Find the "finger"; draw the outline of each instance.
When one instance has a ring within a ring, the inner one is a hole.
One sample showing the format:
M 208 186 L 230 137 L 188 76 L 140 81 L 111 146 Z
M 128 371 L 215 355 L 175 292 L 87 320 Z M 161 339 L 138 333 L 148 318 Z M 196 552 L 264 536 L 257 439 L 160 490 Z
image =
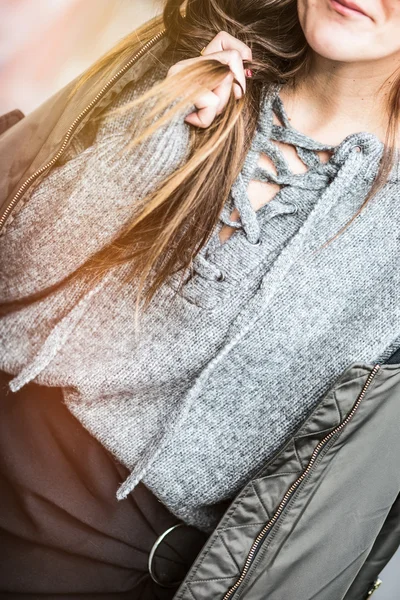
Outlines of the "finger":
M 198 127 L 206 128 L 212 123 L 216 116 L 220 101 L 219 97 L 210 91 L 206 91 L 196 99 L 195 106 L 198 109 L 196 113 L 192 113 L 185 118 L 185 121 Z
M 244 93 L 246 90 L 246 77 L 242 57 L 238 50 L 224 50 L 226 51 L 221 51 L 210 54 L 205 54 L 201 56 L 189 59 L 185 59 L 176 63 L 169 68 L 167 75 L 167 77 L 177 74 L 186 67 L 201 61 L 213 59 L 229 66 L 230 69 L 240 84 L 240 85 L 234 83 L 233 88 L 236 99 L 242 98 L 242 88 Z
M 214 120 L 216 116 L 216 107 L 208 107 L 203 109 L 196 113 L 192 113 L 185 118 L 185 121 L 190 124 L 200 128 L 205 128 L 209 127 Z
M 227 76 L 224 79 L 217 87 L 212 90 L 214 94 L 218 96 L 220 102 L 219 106 L 217 110 L 217 115 L 221 114 L 225 108 L 228 102 L 232 92 L 232 85 L 234 76 L 232 72 L 229 72 Z
M 225 31 L 220 31 L 213 39 L 205 48 L 202 55 L 210 54 L 222 51 L 231 50 L 237 50 L 240 54 L 243 60 L 252 61 L 252 52 L 251 48 L 244 43 Z
M 236 50 L 227 50 L 225 51 L 218 52 L 211 54 L 202 56 L 197 60 L 207 60 L 214 59 L 224 64 L 228 65 L 230 69 L 242 87 L 242 88 L 237 84 L 233 85 L 235 96 L 238 99 L 242 97 L 242 89 L 244 94 L 246 90 L 246 79 L 241 54 Z
M 197 63 L 202 60 L 216 60 L 228 66 L 234 75 L 234 78 L 239 82 L 233 84 L 233 89 L 236 99 L 240 99 L 246 90 L 246 76 L 243 64 L 242 56 L 238 50 L 235 49 L 231 50 L 225 50 L 213 53 L 206 53 L 201 56 L 189 59 L 185 59 L 171 66 L 167 73 L 167 77 L 177 74 L 186 67 Z

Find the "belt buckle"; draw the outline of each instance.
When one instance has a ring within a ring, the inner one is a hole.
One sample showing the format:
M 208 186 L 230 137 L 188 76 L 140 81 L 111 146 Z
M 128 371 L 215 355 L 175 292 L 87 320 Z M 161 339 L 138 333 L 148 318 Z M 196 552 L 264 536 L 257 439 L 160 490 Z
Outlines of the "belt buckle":
M 157 549 L 161 543 L 167 536 L 170 533 L 178 527 L 185 525 L 185 523 L 181 522 L 169 528 L 162 533 L 156 540 L 151 549 L 148 560 L 148 569 L 150 576 L 155 583 L 162 587 L 167 588 L 175 587 L 181 583 L 181 581 L 166 583 L 159 581 L 155 574 L 153 570 L 153 560 L 155 553 Z

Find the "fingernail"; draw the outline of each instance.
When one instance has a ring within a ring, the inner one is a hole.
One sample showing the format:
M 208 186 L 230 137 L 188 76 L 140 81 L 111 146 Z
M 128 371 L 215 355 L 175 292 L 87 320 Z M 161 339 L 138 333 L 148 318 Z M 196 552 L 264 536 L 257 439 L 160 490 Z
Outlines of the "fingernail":
M 252 70 L 247 68 L 246 70 L 245 68 L 245 74 L 246 78 L 251 78 L 253 77 L 253 73 Z
M 235 98 L 238 100 L 242 98 L 243 94 L 242 89 L 238 84 L 234 84 L 233 89 L 234 87 L 234 89 Z

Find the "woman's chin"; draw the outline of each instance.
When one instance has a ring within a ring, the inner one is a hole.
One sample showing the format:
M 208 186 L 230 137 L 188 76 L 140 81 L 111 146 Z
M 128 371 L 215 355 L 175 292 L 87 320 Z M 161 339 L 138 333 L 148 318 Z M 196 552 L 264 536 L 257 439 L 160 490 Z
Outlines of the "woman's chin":
M 367 59 L 367 50 L 366 45 L 360 45 L 360 36 L 347 31 L 343 31 L 344 27 L 335 27 L 330 24 L 326 28 L 321 27 L 317 30 L 313 32 L 306 32 L 307 41 L 314 52 L 327 59 L 342 62 L 358 62 Z

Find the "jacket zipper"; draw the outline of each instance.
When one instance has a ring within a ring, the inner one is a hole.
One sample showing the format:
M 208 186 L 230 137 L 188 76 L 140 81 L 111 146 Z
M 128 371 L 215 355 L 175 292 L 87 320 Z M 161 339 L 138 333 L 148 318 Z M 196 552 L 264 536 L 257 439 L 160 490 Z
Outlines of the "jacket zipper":
M 351 411 L 345 419 L 319 442 L 312 454 L 309 462 L 306 468 L 296 481 L 290 487 L 287 491 L 273 516 L 260 532 L 254 541 L 249 552 L 244 566 L 239 578 L 236 582 L 228 591 L 225 595 L 222 600 L 229 600 L 237 590 L 243 582 L 257 553 L 265 539 L 281 515 L 285 507 L 296 490 L 309 474 L 313 467 L 321 451 L 327 443 L 347 425 L 353 417 L 365 395 L 367 390 L 379 369 L 380 365 L 376 364 L 370 373 Z
M 150 49 L 160 40 L 164 37 L 167 29 L 164 28 L 146 43 L 103 87 L 94 98 L 78 116 L 73 122 L 69 128 L 66 134 L 61 147 L 55 156 L 51 160 L 36 171 L 25 181 L 8 205 L 4 213 L 0 218 L 0 231 L 16 205 L 30 185 L 35 179 L 53 165 L 62 155 L 73 132 L 76 127 L 83 118 L 97 103 L 114 83 L 146 53 Z

